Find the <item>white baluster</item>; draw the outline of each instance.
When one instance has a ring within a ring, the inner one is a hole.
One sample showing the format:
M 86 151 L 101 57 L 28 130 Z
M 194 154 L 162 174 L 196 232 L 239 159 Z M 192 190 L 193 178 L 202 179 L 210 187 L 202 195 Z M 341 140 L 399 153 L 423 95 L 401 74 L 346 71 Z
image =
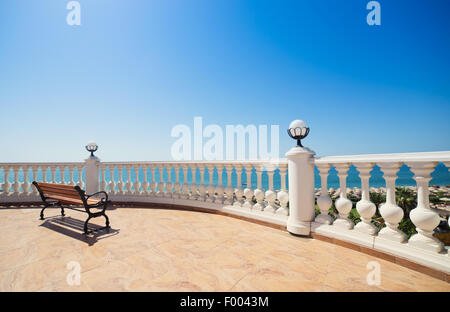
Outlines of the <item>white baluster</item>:
M 404 242 L 406 239 L 406 235 L 402 231 L 398 229 L 398 223 L 402 220 L 404 213 L 402 209 L 396 204 L 395 197 L 395 181 L 397 177 L 396 173 L 399 171 L 400 163 L 382 163 L 378 164 L 384 174 L 383 176 L 386 182 L 386 203 L 382 204 L 379 208 L 380 213 L 386 223 L 386 227 L 380 230 L 378 237 L 397 242 Z
M 252 209 L 256 211 L 263 211 L 265 206 L 264 203 L 265 192 L 262 188 L 262 180 L 263 166 L 259 165 L 255 166 L 257 177 L 257 188 L 254 192 L 254 196 L 257 202 L 258 203 L 254 204 Z
M 218 176 L 218 184 L 216 188 L 215 189 L 215 193 L 217 194 L 215 199 L 215 203 L 218 203 L 223 204 L 224 202 L 224 196 L 223 177 L 223 173 L 224 165 L 220 164 L 218 164 L 216 165 Z
M 417 184 L 417 207 L 410 211 L 410 218 L 416 227 L 418 233 L 412 236 L 408 241 L 408 245 L 424 250 L 436 253 L 441 252 L 444 248 L 444 244 L 434 236 L 433 238 L 434 229 L 440 224 L 440 217 L 434 210 L 430 208 L 429 201 L 429 182 L 431 179 L 431 175 L 430 175 L 437 163 L 427 162 L 422 162 L 418 163 L 409 163 L 406 165 L 410 166 Z
M 100 184 L 100 190 L 102 191 L 106 191 L 107 185 L 108 185 L 106 177 L 107 166 L 105 165 L 101 165 L 99 169 L 100 171 L 101 169 L 101 176 L 102 180 Z
M 225 165 L 225 166 L 227 177 L 227 186 L 225 189 L 226 198 L 224 202 L 224 204 L 228 205 L 232 205 L 233 203 L 233 198 L 234 190 L 232 186 L 232 175 L 233 165 L 229 164 Z
M 176 182 L 174 186 L 174 193 L 173 197 L 176 198 L 181 198 L 181 196 L 180 191 L 181 187 L 179 179 L 179 173 L 180 165 L 176 164 L 175 167 L 175 182 Z
M 185 164 L 180 165 L 183 179 L 183 183 L 181 187 L 181 194 L 180 194 L 182 199 L 189 199 L 189 186 L 187 183 L 187 172 L 188 166 Z
M 82 175 L 83 166 L 78 166 L 77 169 L 78 167 L 79 179 L 78 186 L 82 189 L 84 189 L 84 184 L 83 180 Z
M 53 165 L 51 165 L 50 167 L 49 165 L 51 172 L 51 183 L 57 184 L 55 183 L 57 183 L 56 180 L 56 176 L 55 178 L 56 173 L 56 169 L 57 167 Z
M 125 194 L 125 184 L 124 180 L 123 173 L 124 166 L 122 165 L 118 165 L 119 179 L 117 185 L 118 183 L 118 188 L 120 196 Z
M 277 197 L 280 203 L 280 207 L 276 212 L 276 214 L 288 216 L 289 214 L 289 210 L 287 206 L 289 201 L 289 195 L 286 187 L 286 183 L 287 167 L 288 167 L 287 163 L 285 164 L 279 164 L 278 169 L 279 167 L 280 179 L 280 190 L 277 194 Z
M 141 189 L 140 191 L 141 185 L 141 184 L 139 180 L 139 165 L 136 164 L 136 165 L 132 167 L 134 167 L 135 175 L 134 190 L 135 188 L 135 195 L 140 195 L 141 193 Z
M 320 214 L 315 218 L 315 222 L 323 224 L 330 224 L 333 222 L 333 218 L 328 214 L 330 208 L 332 204 L 332 201 L 328 193 L 327 181 L 329 172 L 330 166 L 329 164 L 317 164 L 317 168 L 318 168 L 321 179 L 321 193 L 317 200 L 317 204 L 320 209 Z
M 346 191 L 346 183 L 347 173 L 349 168 L 349 164 L 339 164 L 335 165 L 338 175 L 340 183 L 340 197 L 336 200 L 335 204 L 337 211 L 338 209 L 339 214 L 338 218 L 334 221 L 333 225 L 346 229 L 351 229 L 354 227 L 354 223 L 348 218 L 350 212 L 352 208 L 352 202 L 347 198 Z
M 24 195 L 29 195 L 33 192 L 32 191 L 30 188 L 30 182 L 28 176 L 29 171 L 30 167 L 31 166 L 26 165 L 24 167 L 23 165 L 24 179 L 24 183 L 22 187 L 24 191 Z
M 14 181 L 13 185 L 14 195 L 18 195 L 20 194 L 20 190 L 21 184 L 19 181 L 18 176 L 20 168 L 20 166 L 16 166 L 16 165 L 11 168 L 13 168 L 14 176 Z
M 75 185 L 74 176 L 74 172 L 75 166 L 73 165 L 69 165 L 68 168 L 69 168 L 70 178 L 70 185 Z
M 269 188 L 265 193 L 265 198 L 267 202 L 267 204 L 265 208 L 264 207 L 264 212 L 271 214 L 275 213 L 278 207 L 276 205 L 275 201 L 278 195 L 274 192 L 273 187 L 273 179 L 275 167 L 272 165 L 267 165 L 266 170 L 267 170 L 268 180 L 268 188 Z
M 234 191 L 236 198 L 236 200 L 233 205 L 236 206 L 241 207 L 243 204 L 243 199 L 244 191 L 242 187 L 242 181 L 243 165 L 239 164 L 238 163 L 235 167 L 237 178 L 237 183 L 236 187 Z
M 3 167 L 4 175 L 4 182 L 2 186 L 3 190 L 3 195 L 8 196 L 10 192 L 11 185 L 9 181 L 9 175 L 10 169 L 11 167 L 6 165 Z
M 166 168 L 167 168 L 167 172 L 168 176 L 166 186 L 166 197 L 171 198 L 173 197 L 173 182 L 171 177 L 172 167 L 169 163 Z
M 207 200 L 206 199 L 206 187 L 204 181 L 205 170 L 206 166 L 202 164 L 197 164 L 198 167 L 200 172 L 200 185 L 198 186 L 199 194 L 198 200 L 203 201 Z
M 158 185 L 157 183 L 158 189 L 157 196 L 160 197 L 164 197 L 165 195 L 164 189 L 163 174 L 163 165 L 158 165 L 159 178 Z
M 37 175 L 38 175 L 39 167 L 38 165 L 33 165 L 32 167 L 33 177 L 33 181 L 37 181 L 38 180 Z M 33 194 L 38 195 L 39 193 L 36 187 L 33 187 Z
M 142 190 L 142 195 L 147 195 L 148 193 L 148 188 L 149 186 L 147 174 L 148 174 L 148 165 L 144 165 L 142 166 L 143 172 L 143 181 L 141 187 L 142 185 L 143 192 Z
M 209 164 L 207 165 L 209 176 L 209 184 L 207 188 L 208 192 L 208 197 L 206 201 L 206 202 L 213 203 L 215 200 L 215 187 L 213 183 L 213 177 L 214 169 L 214 165 Z
M 110 174 L 109 191 L 112 192 L 110 193 L 115 195 L 119 192 L 117 191 L 116 190 L 116 185 L 117 185 L 114 179 L 114 174 L 116 166 L 114 165 L 110 165 L 109 168 Z
M 356 208 L 360 216 L 362 221 L 355 225 L 354 229 L 360 232 L 370 235 L 375 235 L 379 230 L 371 223 L 372 219 L 376 212 L 376 208 L 375 204 L 370 201 L 369 185 L 370 173 L 374 164 L 366 163 L 359 163 L 355 165 L 357 169 L 360 173 L 361 183 L 361 200 L 356 204 Z
M 250 164 L 246 164 L 245 168 L 246 176 L 246 187 L 244 190 L 245 201 L 243 204 L 243 208 L 250 210 L 253 208 L 253 197 L 254 193 L 252 188 L 251 179 L 252 169 L 252 165 Z
M 150 165 L 151 171 L 151 184 L 150 182 L 151 194 L 152 196 L 156 196 L 156 189 L 155 174 L 156 166 L 152 164 Z
M 133 183 L 131 179 L 131 171 L 132 165 L 126 165 L 127 173 L 127 179 L 126 186 L 127 194 L 130 195 L 132 194 L 132 189 Z

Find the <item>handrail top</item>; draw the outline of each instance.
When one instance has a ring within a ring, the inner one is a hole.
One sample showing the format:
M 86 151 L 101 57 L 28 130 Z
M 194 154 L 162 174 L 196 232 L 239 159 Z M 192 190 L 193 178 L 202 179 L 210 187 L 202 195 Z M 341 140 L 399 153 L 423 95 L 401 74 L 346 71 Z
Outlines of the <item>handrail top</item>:
M 62 166 L 81 165 L 85 166 L 85 162 L 2 162 L 4 163 L 0 163 L 0 167 L 9 166 Z
M 192 160 L 190 161 L 135 161 L 113 162 L 101 162 L 101 165 L 105 166 L 110 165 L 166 165 L 194 165 L 198 164 L 205 165 L 229 165 L 227 164 L 236 165 L 246 165 L 250 164 L 267 165 L 277 165 L 282 164 L 287 165 L 287 158 L 281 158 L 279 159 L 269 159 L 247 160 L 229 160 L 217 161 L 219 160 L 207 161 Z
M 330 156 L 320 157 L 315 159 L 315 163 L 319 164 L 338 163 L 366 163 L 364 162 L 373 163 L 398 162 L 450 162 L 450 151 L 439 151 L 437 152 L 427 152 L 405 153 L 377 154 L 353 155 L 334 156 Z

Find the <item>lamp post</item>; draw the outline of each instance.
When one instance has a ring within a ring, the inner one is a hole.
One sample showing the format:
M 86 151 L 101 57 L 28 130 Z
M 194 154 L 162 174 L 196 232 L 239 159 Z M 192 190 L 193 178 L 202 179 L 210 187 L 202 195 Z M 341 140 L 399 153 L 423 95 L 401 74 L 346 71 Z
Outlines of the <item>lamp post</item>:
M 315 153 L 311 150 L 301 144 L 301 140 L 305 138 L 309 133 L 309 128 L 303 120 L 294 120 L 290 125 L 288 131 L 289 136 L 297 141 L 297 145 L 290 150 L 286 154 L 288 161 L 289 191 L 289 216 L 287 222 L 287 229 L 290 233 L 298 235 L 310 235 L 311 225 L 314 218 L 314 157 Z
M 92 154 L 85 160 L 85 169 L 86 193 L 91 194 L 97 192 L 99 189 L 99 167 L 100 159 L 95 156 L 94 152 L 98 150 L 98 146 L 95 142 L 91 141 L 85 147 L 87 151 Z

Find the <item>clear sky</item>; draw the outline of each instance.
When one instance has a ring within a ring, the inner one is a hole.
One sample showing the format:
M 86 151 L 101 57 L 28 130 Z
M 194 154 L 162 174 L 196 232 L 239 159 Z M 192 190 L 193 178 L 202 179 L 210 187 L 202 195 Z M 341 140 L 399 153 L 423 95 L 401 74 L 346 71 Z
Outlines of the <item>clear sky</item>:
M 202 116 L 204 124 L 217 124 L 225 129 L 225 125 L 280 124 L 280 153 L 284 154 L 295 142 L 284 132 L 292 119 L 304 119 L 312 129 L 304 143 L 319 155 L 335 155 L 450 150 L 450 1 L 381 0 L 381 26 L 368 26 L 366 22 L 368 0 L 281 1 L 249 0 L 81 0 L 81 26 L 68 26 L 66 0 L 1 0 L 0 5 L 0 161 L 80 161 L 88 155 L 83 146 L 92 139 L 100 145 L 98 155 L 103 161 L 170 160 L 170 149 L 175 140 L 170 134 L 172 127 L 180 123 L 192 127 L 194 116 Z

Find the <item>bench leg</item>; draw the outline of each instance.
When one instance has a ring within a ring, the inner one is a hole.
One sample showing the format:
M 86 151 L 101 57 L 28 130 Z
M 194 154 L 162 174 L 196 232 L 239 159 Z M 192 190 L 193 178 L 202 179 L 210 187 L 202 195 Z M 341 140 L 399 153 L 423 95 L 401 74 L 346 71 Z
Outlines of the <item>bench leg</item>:
M 59 205 L 61 209 L 61 215 L 64 216 L 65 216 L 65 212 L 63 207 L 61 204 Z
M 84 225 L 84 233 L 87 234 L 88 234 L 88 229 L 87 224 L 88 226 L 88 221 L 93 217 L 89 216 L 85 222 Z
M 106 222 L 106 228 L 110 228 L 109 218 L 108 218 L 106 214 L 103 214 L 104 218 L 105 216 Z
M 45 205 L 43 209 L 41 210 L 40 215 L 40 220 L 44 220 L 44 211 L 48 206 L 49 205 Z

